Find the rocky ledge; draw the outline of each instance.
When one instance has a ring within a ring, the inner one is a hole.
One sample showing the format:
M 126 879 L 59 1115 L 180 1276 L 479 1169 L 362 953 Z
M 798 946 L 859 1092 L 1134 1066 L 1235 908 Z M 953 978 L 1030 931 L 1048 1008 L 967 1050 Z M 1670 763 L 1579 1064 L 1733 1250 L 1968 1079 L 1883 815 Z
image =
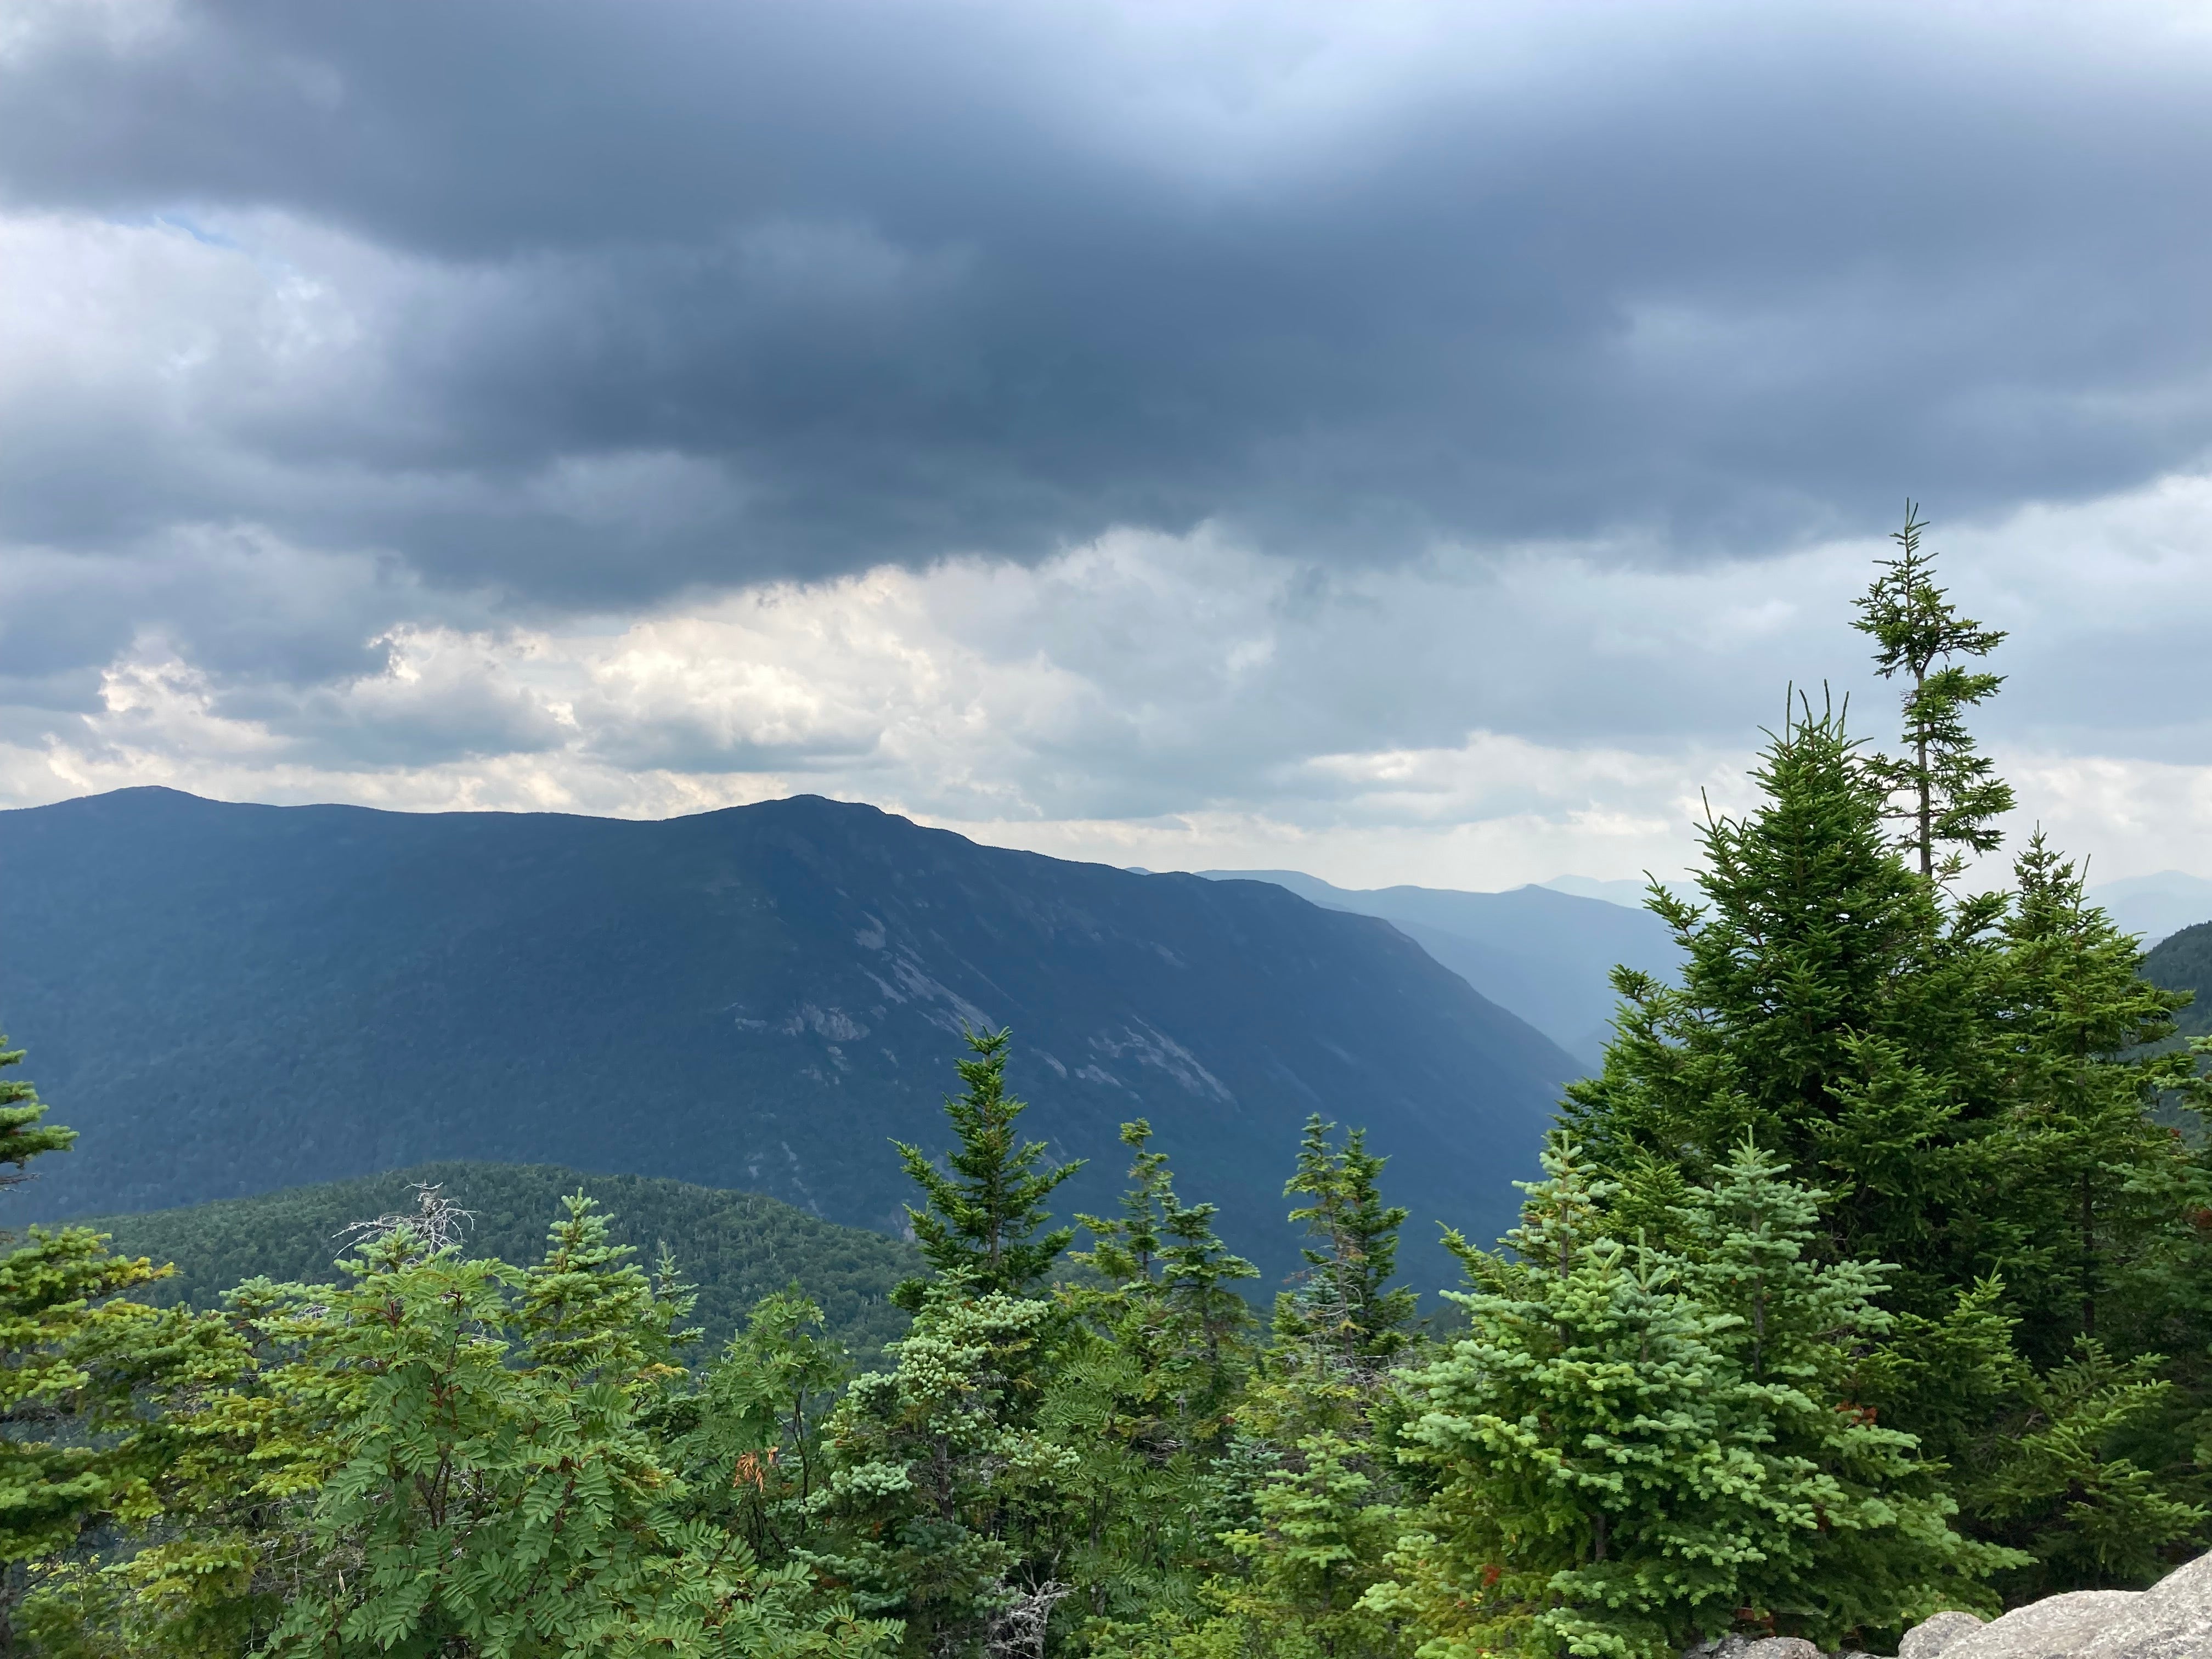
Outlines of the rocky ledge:
M 2056 1595 L 2013 1610 L 1990 1623 L 1966 1612 L 1940 1612 L 1905 1635 L 1897 1659 L 2212 1659 L 2212 1553 L 2178 1569 L 2146 1592 L 2087 1591 Z M 1863 1659 L 1862 1655 L 1826 1656 L 1802 1638 L 1729 1638 L 1689 1650 L 1684 1659 Z

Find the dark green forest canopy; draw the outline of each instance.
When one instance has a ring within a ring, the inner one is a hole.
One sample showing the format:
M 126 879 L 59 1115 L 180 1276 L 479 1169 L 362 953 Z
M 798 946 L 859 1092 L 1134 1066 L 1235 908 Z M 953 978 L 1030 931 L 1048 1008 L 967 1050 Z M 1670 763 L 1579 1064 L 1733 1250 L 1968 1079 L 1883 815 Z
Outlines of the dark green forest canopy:
M 146 1300 L 214 1307 L 223 1291 L 254 1275 L 314 1283 L 335 1278 L 334 1261 L 349 1252 L 338 1235 L 351 1223 L 415 1207 L 416 1183 L 441 1184 L 448 1200 L 476 1213 L 463 1253 L 523 1263 L 538 1258 L 562 1196 L 583 1189 L 604 1206 L 616 1241 L 635 1247 L 648 1268 L 665 1242 L 700 1294 L 692 1322 L 705 1329 L 705 1352 L 719 1350 L 756 1300 L 796 1280 L 823 1310 L 827 1331 L 865 1362 L 907 1328 L 908 1316 L 888 1302 L 890 1290 L 922 1265 L 913 1247 L 877 1233 L 826 1222 L 771 1198 L 657 1178 L 588 1174 L 556 1165 L 447 1161 L 369 1176 L 164 1211 L 98 1218 L 84 1224 L 112 1235 L 116 1253 L 175 1262 L 177 1275 L 147 1288 Z

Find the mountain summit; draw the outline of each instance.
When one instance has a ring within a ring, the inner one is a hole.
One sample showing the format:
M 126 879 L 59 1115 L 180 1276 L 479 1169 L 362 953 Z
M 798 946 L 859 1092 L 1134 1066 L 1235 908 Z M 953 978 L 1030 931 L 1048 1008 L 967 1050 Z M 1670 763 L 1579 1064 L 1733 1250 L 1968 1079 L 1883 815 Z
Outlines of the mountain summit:
M 1438 1219 L 1487 1239 L 1508 1222 L 1571 1059 L 1380 920 L 1318 908 L 1269 883 L 1134 873 L 984 846 L 866 807 L 805 796 L 655 823 L 508 813 L 406 814 L 348 807 L 228 805 L 150 787 L 0 813 L 0 1018 L 80 1147 L 10 1199 L 19 1219 L 134 1210 L 239 1195 L 444 1157 L 554 1163 L 763 1191 L 830 1219 L 899 1231 L 908 1192 L 890 1138 L 939 1145 L 963 1026 L 1013 1026 L 1015 1087 L 1035 1104 L 1024 1128 L 1091 1166 L 1064 1192 L 1066 1211 L 1109 1208 L 1124 1172 L 1119 1123 L 1149 1115 L 1188 1196 L 1219 1201 L 1224 1235 L 1274 1272 L 1295 1261 L 1281 1191 L 1308 1112 L 1365 1127 L 1420 1237 Z

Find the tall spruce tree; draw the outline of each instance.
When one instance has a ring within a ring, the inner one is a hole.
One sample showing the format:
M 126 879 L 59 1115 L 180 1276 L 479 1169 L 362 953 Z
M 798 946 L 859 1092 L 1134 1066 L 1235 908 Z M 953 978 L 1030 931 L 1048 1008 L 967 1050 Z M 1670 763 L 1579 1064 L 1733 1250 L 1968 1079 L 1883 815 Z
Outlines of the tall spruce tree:
M 1386 1160 L 1367 1150 L 1364 1131 L 1353 1130 L 1337 1146 L 1332 1123 L 1310 1117 L 1285 1196 L 1301 1200 L 1289 1218 L 1306 1231 L 1305 1266 L 1296 1288 L 1278 1297 L 1271 1339 L 1238 1408 L 1238 1437 L 1223 1466 L 1235 1480 L 1223 1539 L 1237 1560 L 1207 1586 L 1218 1616 L 1205 1628 L 1214 1648 L 1285 1656 L 1384 1656 L 1401 1649 L 1401 1621 L 1364 1603 L 1401 1529 L 1405 1482 L 1395 1453 L 1395 1405 L 1389 1374 L 1415 1347 L 1416 1297 L 1392 1283 L 1405 1208 L 1383 1203 L 1378 1182 Z
M 1966 854 L 1991 851 L 2001 839 L 1993 822 L 2014 806 L 2014 793 L 1977 746 L 1966 722 L 1970 711 L 1999 690 L 2002 678 L 1966 665 L 1991 653 L 2007 636 L 1961 616 L 1934 578 L 1935 556 L 1921 548 L 1923 523 L 1908 501 L 1905 526 L 1891 538 L 1899 549 L 1896 558 L 1879 562 L 1880 574 L 1859 602 L 1856 627 L 1876 641 L 1875 665 L 1884 678 L 1909 678 L 1903 700 L 1905 753 L 1873 759 L 1872 771 L 1894 795 L 1891 815 L 1906 823 L 1900 842 L 1925 878 L 1949 878 L 1962 870 Z
M 1997 903 L 1976 898 L 1945 912 L 1932 886 L 1900 862 L 1884 830 L 1882 787 L 1870 776 L 1838 711 L 1801 699 L 1751 775 L 1760 799 L 1742 817 L 1711 817 L 1701 830 L 1700 904 L 1656 889 L 1650 907 L 1670 925 L 1684 960 L 1679 988 L 1630 969 L 1615 972 L 1623 1003 L 1601 1076 L 1571 1086 L 1564 1121 L 1620 1193 L 1626 1214 L 1650 1180 L 1703 1184 L 1747 1135 L 1830 1193 L 1822 1219 L 1832 1254 L 1894 1262 L 1898 1304 L 1934 1311 L 1948 1305 L 1972 1248 L 1956 1224 L 1977 1173 L 1970 1154 L 1993 1112 L 1987 1039 L 1994 988 L 1990 936 Z
M 2036 1558 L 2002 1578 L 2008 1596 L 2144 1580 L 2159 1552 L 2192 1534 L 2203 1488 L 2208 1231 L 2191 1219 L 2211 1210 L 2204 1160 L 2148 1109 L 2187 1079 L 2187 1057 L 2158 1052 L 2173 1000 L 2138 981 L 2136 946 L 2085 902 L 2075 872 L 2038 839 L 2015 866 L 2016 892 L 1960 893 L 1948 887 L 1968 853 L 1990 851 L 2009 794 L 1976 750 L 1964 719 L 1999 683 L 1959 664 L 1993 647 L 1997 636 L 1960 617 L 1933 580 L 1913 517 L 1860 611 L 1887 672 L 1911 673 L 1905 757 L 1868 760 L 1832 713 L 1802 703 L 1753 775 L 1762 798 L 1743 817 L 1708 822 L 1701 905 L 1653 895 L 1685 951 L 1679 989 L 1632 972 L 1615 975 L 1625 1000 L 1602 1076 L 1571 1088 L 1566 1119 L 1620 1189 L 1607 1200 L 1612 1231 L 1681 1249 L 1684 1194 L 1712 1183 L 1724 1148 L 1747 1132 L 1822 1188 L 1822 1253 L 1898 1264 L 1885 1298 L 1895 1322 L 1862 1364 L 1858 1398 L 1951 1468 L 1966 1530 Z
M 957 1063 L 965 1089 L 944 1104 L 959 1141 L 942 1170 L 920 1146 L 894 1141 L 906 1172 L 923 1189 L 924 1206 L 906 1209 L 924 1257 L 939 1274 L 960 1273 L 975 1292 L 1023 1296 L 1040 1284 L 1075 1234 L 1066 1226 L 1041 1232 L 1051 1218 L 1048 1198 L 1083 1166 L 1082 1160 L 1048 1165 L 1045 1143 L 1019 1141 L 1016 1127 L 1027 1105 L 1006 1093 L 1005 1074 L 1011 1031 L 966 1033 L 973 1057 Z M 915 1279 L 900 1285 L 892 1298 L 910 1312 L 922 1306 L 923 1282 Z
M 1065 1554 L 1087 1646 L 1112 1645 L 1157 1613 L 1194 1611 L 1202 1578 L 1225 1559 L 1209 1519 L 1209 1485 L 1252 1361 L 1252 1310 L 1233 1285 L 1259 1275 L 1250 1263 L 1226 1250 L 1212 1229 L 1215 1206 L 1182 1200 L 1164 1154 L 1150 1148 L 1151 1125 L 1141 1119 L 1122 1126 L 1121 1139 L 1135 1155 L 1119 1217 L 1079 1216 L 1094 1244 L 1072 1258 L 1103 1282 L 1078 1279 L 1060 1293 L 1077 1316 L 1082 1339 L 1066 1346 L 1049 1382 L 1040 1421 L 1080 1459 L 1067 1485 L 1074 1504 Z

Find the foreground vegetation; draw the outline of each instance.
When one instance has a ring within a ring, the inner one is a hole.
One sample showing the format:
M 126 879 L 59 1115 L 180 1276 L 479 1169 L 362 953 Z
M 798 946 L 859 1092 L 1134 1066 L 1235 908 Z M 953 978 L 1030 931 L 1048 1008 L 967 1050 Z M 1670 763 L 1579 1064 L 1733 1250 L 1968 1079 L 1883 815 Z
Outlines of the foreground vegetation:
M 1457 1238 L 1463 1328 L 1429 1335 L 1394 1272 L 1404 1211 L 1384 1202 L 1382 1158 L 1315 1119 L 1287 1186 L 1308 1267 L 1261 1328 L 1239 1287 L 1253 1277 L 1133 1122 L 1121 1211 L 1055 1226 L 1051 1196 L 1070 1171 L 1019 1139 L 1003 1032 L 972 1036 L 946 1160 L 903 1147 L 923 1271 L 893 1293 L 914 1321 L 887 1368 L 853 1377 L 803 1296 L 769 1295 L 719 1353 L 696 1356 L 681 1264 L 635 1261 L 587 1196 L 566 1200 L 534 1265 L 471 1256 L 437 1206 L 364 1229 L 337 1284 L 244 1283 L 213 1312 L 148 1302 L 158 1270 L 80 1230 L 34 1231 L 0 1266 L 8 1414 L 0 1468 L 9 1641 L 53 1655 L 1091 1655 L 1145 1659 L 1571 1654 L 1648 1659 L 1727 1630 L 1775 1631 L 1881 1650 L 1927 1612 L 2148 1581 L 2205 1544 L 2212 1489 L 2212 1167 L 2177 1121 L 2197 1097 L 2196 1054 L 2168 1042 L 2183 997 L 2142 979 L 2137 947 L 2085 900 L 2074 867 L 2038 836 L 2019 852 L 2003 890 L 1970 891 L 1964 876 L 2013 802 L 1966 726 L 1998 683 L 1978 665 L 1999 638 L 1956 615 L 1908 526 L 1859 617 L 1906 697 L 1898 754 L 1860 747 L 1837 713 L 1802 698 L 1763 756 L 1753 811 L 1707 825 L 1698 902 L 1652 895 L 1685 951 L 1679 988 L 1627 971 L 1603 1073 L 1571 1089 L 1516 1230 L 1497 1251 Z M 69 1143 L 20 1085 L 0 1100 L 0 1160 L 21 1165 Z

